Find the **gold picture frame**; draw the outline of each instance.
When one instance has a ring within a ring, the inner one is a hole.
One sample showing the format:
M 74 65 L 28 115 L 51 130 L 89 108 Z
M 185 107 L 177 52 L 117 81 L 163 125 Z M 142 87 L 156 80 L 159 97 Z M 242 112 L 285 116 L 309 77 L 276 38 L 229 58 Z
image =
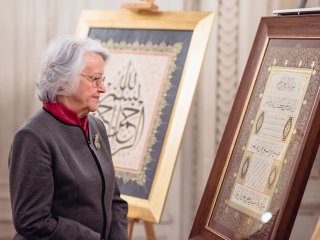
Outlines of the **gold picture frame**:
M 152 114 L 148 121 L 136 118 L 137 123 L 132 129 L 135 134 L 132 142 L 124 147 L 119 144 L 125 142 L 118 139 L 127 137 L 129 128 L 133 124 L 126 122 L 119 125 L 125 130 L 121 136 L 117 135 L 117 140 L 114 145 L 110 140 L 111 148 L 115 147 L 114 153 L 126 148 L 137 146 L 137 138 L 141 139 L 142 144 L 141 151 L 137 151 L 137 157 L 128 157 L 131 162 L 113 156 L 118 165 L 115 166 L 118 183 L 123 197 L 129 204 L 128 218 L 135 219 L 156 223 L 160 221 L 183 133 L 206 50 L 214 20 L 214 14 L 210 12 L 138 12 L 122 11 L 118 12 L 106 11 L 84 11 L 80 18 L 76 35 L 96 39 L 109 49 L 111 53 L 110 63 L 113 67 L 109 69 L 107 63 L 106 74 L 114 70 L 114 74 L 106 84 L 110 91 L 117 89 L 112 81 L 116 81 L 114 77 L 119 73 L 115 69 L 130 57 L 134 60 L 125 66 L 128 72 L 132 64 L 136 64 L 135 76 L 143 76 L 152 67 L 151 75 L 146 75 L 144 82 L 139 87 L 138 95 L 131 98 L 122 98 L 122 100 L 137 99 L 141 89 L 149 84 L 154 84 L 151 88 L 152 95 L 146 93 L 145 98 L 150 100 L 144 102 L 150 102 L 150 106 L 146 103 L 146 107 L 142 109 L 125 108 L 129 111 L 137 113 L 144 117 L 148 106 Z M 101 105 L 98 111 L 98 117 L 104 118 L 104 113 L 115 107 Z M 146 81 L 160 75 L 164 84 L 155 85 L 157 81 Z M 114 131 L 108 119 L 104 119 L 108 134 Z M 136 164 L 136 168 L 128 168 L 136 159 L 140 159 Z M 144 136 L 141 125 L 141 121 L 148 130 Z M 122 116 L 128 117 L 130 113 L 121 112 Z M 126 156 L 134 151 L 128 151 L 121 156 Z M 120 128 L 118 124 L 116 134 L 120 134 Z M 113 94 L 112 99 L 121 99 Z M 142 65 L 143 70 L 139 70 L 138 64 Z M 123 79 L 123 73 L 118 79 Z M 131 104 L 137 105 L 137 101 Z M 140 130 L 141 135 L 137 136 Z

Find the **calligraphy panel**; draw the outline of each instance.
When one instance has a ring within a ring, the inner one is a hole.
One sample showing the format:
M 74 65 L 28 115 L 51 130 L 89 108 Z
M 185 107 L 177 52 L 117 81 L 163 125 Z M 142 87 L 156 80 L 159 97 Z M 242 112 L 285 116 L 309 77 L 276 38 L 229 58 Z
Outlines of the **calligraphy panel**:
M 285 194 L 286 187 L 290 182 L 289 173 L 292 173 L 299 148 L 296 144 L 307 129 L 306 115 L 309 116 L 316 99 L 314 88 L 319 88 L 319 74 L 317 69 L 311 67 L 313 62 L 317 61 L 317 54 L 320 54 L 320 49 L 312 47 L 314 40 L 291 40 L 283 41 L 275 39 L 270 39 L 267 50 L 248 105 L 234 150 L 231 156 L 229 166 L 216 203 L 216 208 L 212 213 L 208 226 L 213 228 L 226 225 L 235 231 L 239 232 L 238 228 L 241 228 L 240 235 L 247 237 L 252 236 L 268 226 L 270 231 L 271 222 L 262 229 L 264 216 L 271 214 L 275 218 L 278 213 L 281 201 Z M 283 63 L 288 60 L 287 66 L 277 66 L 273 63 Z M 295 67 L 300 61 L 304 63 L 303 67 Z M 295 134 L 298 127 L 300 134 Z M 228 213 L 220 216 L 221 212 Z
M 283 16 L 262 18 L 250 56 L 241 81 L 239 89 L 205 190 L 189 239 L 288 239 L 295 219 L 320 141 L 320 124 L 318 120 L 320 116 L 319 96 L 320 88 L 320 20 L 320 15 L 314 14 L 306 16 Z M 311 24 L 317 22 L 316 26 Z M 304 27 L 304 31 L 299 31 Z
M 91 28 L 88 36 L 99 41 L 103 46 L 110 50 L 111 56 L 106 67 L 106 81 L 107 93 L 102 99 L 96 114 L 105 124 L 109 139 L 118 182 L 122 194 L 148 199 L 151 189 L 164 140 L 165 134 L 162 130 L 168 128 L 170 117 L 177 93 L 188 49 L 191 41 L 192 31 L 169 31 L 125 29 Z
M 240 166 L 230 198 L 227 205 L 238 210 L 245 214 L 254 218 L 260 220 L 263 214 L 268 211 L 274 192 L 274 187 L 277 184 L 278 176 L 281 172 L 282 165 L 289 142 L 292 136 L 296 121 L 301 109 L 307 87 L 314 70 L 311 68 L 296 68 L 272 66 L 270 72 L 266 86 L 249 138 L 248 144 L 244 152 L 244 158 Z
M 107 92 L 102 98 L 98 108 L 94 115 L 102 121 L 106 128 L 115 168 L 117 181 L 122 196 L 129 204 L 128 218 L 154 222 L 159 222 L 161 217 L 186 122 L 212 27 L 215 14 L 208 12 L 132 12 L 84 11 L 81 16 L 77 32 L 79 36 L 89 37 L 99 42 L 111 52 L 105 70 Z

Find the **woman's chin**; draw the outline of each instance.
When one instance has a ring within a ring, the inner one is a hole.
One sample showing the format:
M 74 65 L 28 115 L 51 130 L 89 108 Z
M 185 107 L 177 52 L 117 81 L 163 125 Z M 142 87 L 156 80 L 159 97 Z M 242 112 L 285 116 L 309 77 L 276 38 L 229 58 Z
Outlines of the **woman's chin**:
M 92 106 L 89 108 L 90 112 L 94 112 L 98 109 L 98 105 L 94 106 Z

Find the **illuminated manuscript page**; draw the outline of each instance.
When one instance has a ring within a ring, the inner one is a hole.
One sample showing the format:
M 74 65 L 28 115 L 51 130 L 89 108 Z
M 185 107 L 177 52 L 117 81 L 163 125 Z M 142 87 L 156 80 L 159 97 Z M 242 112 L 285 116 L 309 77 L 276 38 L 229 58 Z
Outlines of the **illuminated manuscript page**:
M 247 145 L 244 148 L 244 153 L 228 203 L 229 206 L 238 210 L 249 216 L 259 219 L 263 213 L 267 212 L 272 198 L 291 136 L 302 106 L 307 87 L 309 83 L 313 69 L 271 66 L 269 76 L 264 93 L 261 95 L 262 99 L 256 116 L 253 125 Z

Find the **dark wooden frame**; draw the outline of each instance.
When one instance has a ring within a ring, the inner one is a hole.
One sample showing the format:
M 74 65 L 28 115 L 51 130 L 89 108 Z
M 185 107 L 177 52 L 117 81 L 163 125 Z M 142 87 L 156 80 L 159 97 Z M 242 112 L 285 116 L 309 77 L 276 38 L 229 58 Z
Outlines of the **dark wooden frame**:
M 240 129 L 247 114 L 248 103 L 253 96 L 252 93 L 259 75 L 263 69 L 261 69 L 264 59 L 269 48 L 270 41 L 277 40 L 284 41 L 290 41 L 294 40 L 303 41 L 313 40 L 313 47 L 320 48 L 320 14 L 311 14 L 309 15 L 304 15 L 264 17 L 261 20 L 248 61 L 225 129 L 207 184 L 190 234 L 189 239 L 195 240 L 210 239 L 243 239 L 243 236 L 236 236 L 235 232 L 231 233 L 232 237 L 228 236 L 218 229 L 213 229 L 209 225 L 211 215 L 216 206 L 216 199 L 217 199 L 226 176 L 226 172 L 232 162 L 229 161 L 235 145 Z M 272 225 L 265 232 L 262 226 L 260 233 L 249 239 L 288 239 L 290 235 L 308 179 L 318 148 L 320 140 L 320 108 L 319 104 L 320 96 L 316 94 L 314 100 L 313 107 L 308 118 L 308 123 L 305 127 L 304 134 L 300 137 L 299 148 L 294 160 L 288 180 L 282 193 L 282 197 L 279 201 L 279 210 L 273 218 Z M 319 81 L 320 62 L 318 57 L 314 67 L 317 73 L 314 77 Z M 313 89 L 318 92 L 320 89 Z

